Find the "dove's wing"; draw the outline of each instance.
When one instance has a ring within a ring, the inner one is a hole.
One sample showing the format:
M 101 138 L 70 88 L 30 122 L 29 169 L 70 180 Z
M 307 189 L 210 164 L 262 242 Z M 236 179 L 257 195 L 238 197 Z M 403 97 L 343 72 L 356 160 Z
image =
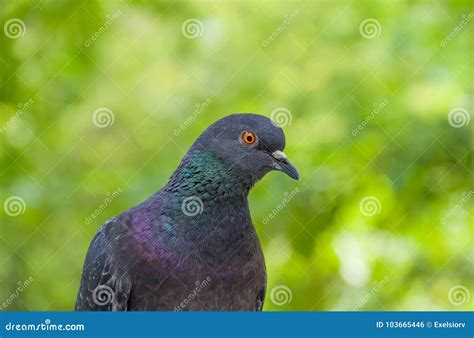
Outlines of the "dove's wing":
M 104 224 L 94 237 L 88 251 L 84 265 L 80 287 L 76 302 L 75 310 L 80 311 L 126 311 L 131 290 L 131 282 L 128 273 L 114 257 L 112 249 L 112 243 L 118 239 L 108 235 L 107 227 L 112 227 L 116 221 L 114 219 Z

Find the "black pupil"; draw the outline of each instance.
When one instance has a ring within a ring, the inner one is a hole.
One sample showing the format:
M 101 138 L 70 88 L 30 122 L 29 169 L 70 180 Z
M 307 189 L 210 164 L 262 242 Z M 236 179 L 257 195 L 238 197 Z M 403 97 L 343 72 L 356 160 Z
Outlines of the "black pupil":
M 252 142 L 253 138 L 251 135 L 248 135 L 247 137 L 247 141 L 250 142 Z

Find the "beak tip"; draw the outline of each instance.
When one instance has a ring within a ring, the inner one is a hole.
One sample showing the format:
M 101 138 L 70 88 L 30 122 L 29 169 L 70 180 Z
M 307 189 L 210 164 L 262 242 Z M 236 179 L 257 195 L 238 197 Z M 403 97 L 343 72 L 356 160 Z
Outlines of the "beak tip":
M 289 176 L 292 178 L 297 181 L 299 181 L 300 177 L 298 171 L 295 170 L 295 173 L 294 171 L 293 176 Z
M 294 166 L 289 163 L 287 164 L 286 164 L 282 167 L 281 171 L 285 173 L 291 178 L 297 181 L 299 181 L 300 176 L 297 170 Z

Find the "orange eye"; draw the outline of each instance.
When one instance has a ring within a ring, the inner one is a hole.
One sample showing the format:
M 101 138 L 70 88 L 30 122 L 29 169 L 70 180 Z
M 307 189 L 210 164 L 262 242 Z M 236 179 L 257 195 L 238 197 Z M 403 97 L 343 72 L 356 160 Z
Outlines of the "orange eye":
M 247 131 L 242 134 L 242 139 L 245 144 L 251 145 L 255 143 L 256 139 L 256 137 L 254 133 L 250 131 Z

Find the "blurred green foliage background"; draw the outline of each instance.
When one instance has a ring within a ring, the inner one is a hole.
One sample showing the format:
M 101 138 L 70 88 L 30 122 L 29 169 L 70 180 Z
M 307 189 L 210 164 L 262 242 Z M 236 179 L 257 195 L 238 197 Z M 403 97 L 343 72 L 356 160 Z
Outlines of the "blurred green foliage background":
M 234 112 L 256 112 L 269 117 L 275 109 L 286 114 L 287 153 L 301 173 L 299 183 L 277 173 L 271 173 L 250 192 L 250 210 L 265 251 L 269 280 L 265 310 L 472 310 L 474 286 L 472 143 L 473 8 L 469 1 L 235 1 L 231 2 L 75 1 L 0 1 L 0 164 L 0 218 L 0 306 L 5 310 L 72 310 L 86 251 L 94 232 L 109 218 L 137 204 L 163 186 L 194 139 L 212 122 Z M 283 300 L 276 299 L 278 289 L 287 292 Z M 98 123 L 92 114 L 104 114 Z M 97 217 L 89 216 L 100 208 Z

